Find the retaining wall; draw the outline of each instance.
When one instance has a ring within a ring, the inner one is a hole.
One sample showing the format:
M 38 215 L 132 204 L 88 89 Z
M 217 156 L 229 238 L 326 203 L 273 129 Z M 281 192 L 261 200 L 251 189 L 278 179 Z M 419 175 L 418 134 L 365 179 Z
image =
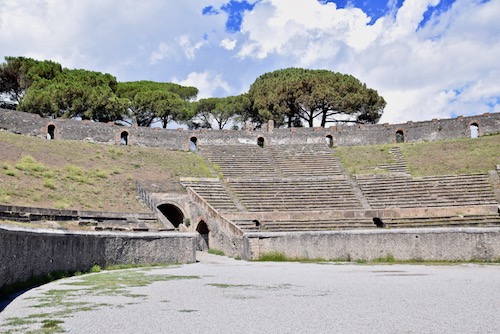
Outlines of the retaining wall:
M 43 275 L 56 271 L 66 271 L 71 272 L 88 270 L 92 265 L 97 264 L 103 267 L 115 264 L 144 264 L 167 263 L 190 263 L 195 262 L 196 233 L 171 233 L 167 232 L 153 233 L 77 233 L 73 233 L 50 230 L 29 229 L 3 226 L 0 230 L 0 288 L 5 285 L 20 281 L 26 280 L 34 276 Z
M 348 231 L 315 232 L 261 233 L 249 233 L 244 235 L 244 248 L 242 258 L 246 260 L 258 259 L 261 254 L 272 252 L 281 252 L 291 258 L 299 258 L 354 261 L 359 260 L 371 260 L 391 256 L 399 260 L 428 260 L 469 261 L 474 260 L 485 261 L 500 260 L 500 228 L 434 228 L 432 229 L 412 229 Z
M 112 144 L 119 144 L 122 132 L 126 132 L 129 145 L 161 147 L 180 150 L 189 150 L 190 144 L 190 138 L 195 137 L 198 145 L 224 145 L 247 144 L 256 145 L 259 137 L 264 138 L 265 145 L 326 143 L 326 137 L 331 135 L 334 145 L 345 146 L 396 143 L 396 132 L 401 131 L 406 142 L 425 141 L 435 141 L 470 137 L 470 125 L 475 123 L 478 127 L 479 136 L 500 133 L 500 113 L 489 113 L 475 116 L 417 122 L 409 122 L 401 124 L 381 124 L 348 126 L 342 125 L 325 128 L 274 128 L 255 130 L 200 130 L 192 131 L 180 129 L 175 130 L 158 128 L 116 126 L 112 123 L 104 123 L 66 119 L 49 119 L 40 117 L 39 115 L 0 109 L 0 129 L 20 134 L 36 136 L 46 138 L 49 124 L 54 126 L 54 139 L 81 140 Z

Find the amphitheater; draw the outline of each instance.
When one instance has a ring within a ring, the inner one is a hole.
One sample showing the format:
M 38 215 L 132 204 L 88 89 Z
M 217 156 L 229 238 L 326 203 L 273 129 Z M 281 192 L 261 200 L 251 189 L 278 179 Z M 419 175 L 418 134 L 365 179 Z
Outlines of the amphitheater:
M 150 209 L 150 213 L 127 214 L 114 212 L 95 212 L 0 205 L 0 219 L 23 222 L 35 222 L 41 220 L 76 220 L 93 226 L 94 232 L 52 231 L 0 225 L 0 286 L 59 270 L 73 271 L 86 270 L 96 263 L 102 266 L 119 263 L 188 263 L 196 261 L 196 251 L 205 251 L 211 248 L 221 250 L 228 256 L 245 260 L 255 260 L 268 253 L 278 252 L 289 258 L 352 261 L 390 257 L 398 260 L 495 261 L 500 260 L 500 166 L 492 164 L 490 173 L 480 174 L 413 177 L 399 145 L 391 145 L 392 163 L 373 166 L 374 174 L 353 175 L 348 172 L 336 153 L 339 146 L 390 144 L 469 138 L 475 134 L 481 137 L 500 134 L 500 113 L 493 113 L 476 116 L 395 124 L 336 126 L 328 128 L 274 128 L 272 120 L 263 129 L 253 129 L 248 123 L 243 130 L 208 131 L 204 130 L 171 130 L 121 126 L 63 119 L 45 119 L 36 115 L 0 109 L 0 130 L 57 141 L 61 140 L 84 141 L 104 144 L 160 147 L 169 150 L 190 150 L 202 157 L 220 177 L 214 178 L 180 178 L 184 191 L 172 191 L 161 185 L 161 176 L 150 182 L 137 182 L 137 194 Z M 500 151 L 496 159 L 500 165 Z

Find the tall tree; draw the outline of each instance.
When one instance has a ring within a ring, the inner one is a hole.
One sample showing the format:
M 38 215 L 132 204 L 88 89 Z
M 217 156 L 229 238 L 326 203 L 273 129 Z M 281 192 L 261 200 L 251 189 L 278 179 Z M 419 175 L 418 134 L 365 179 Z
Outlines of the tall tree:
M 11 100 L 19 103 L 24 95 L 27 89 L 32 85 L 35 80 L 44 79 L 50 80 L 56 77 L 62 70 L 61 65 L 50 60 L 40 61 L 23 57 L 5 57 L 5 62 L 0 65 L 0 93 L 7 94 Z
M 264 120 L 273 119 L 277 126 L 287 123 L 290 128 L 299 118 L 306 122 L 309 126 L 313 126 L 315 120 L 319 118 L 322 127 L 331 122 L 376 123 L 380 118 L 386 105 L 385 101 L 375 90 L 368 88 L 353 76 L 324 70 L 312 70 L 297 68 L 291 68 L 267 73 L 261 76 L 250 86 L 249 96 L 258 112 Z
M 129 99 L 131 115 L 139 126 L 144 126 L 149 127 L 153 122 L 157 120 L 161 121 L 163 127 L 166 127 L 169 122 L 173 120 L 184 120 L 189 118 L 191 110 L 188 103 L 195 98 L 198 93 L 198 89 L 194 87 L 189 87 L 171 83 L 147 81 L 137 81 L 135 82 L 119 82 L 117 92 L 118 96 Z
M 19 110 L 27 112 L 35 113 L 46 116 L 72 118 L 77 117 L 91 120 L 104 122 L 121 120 L 127 112 L 128 104 L 128 100 L 119 98 L 115 93 L 117 87 L 117 83 L 115 78 L 109 74 L 84 70 L 73 70 L 65 69 L 51 80 L 40 78 L 34 81 L 19 104 Z
M 223 98 L 208 98 L 199 100 L 196 104 L 195 111 L 196 113 L 195 118 L 199 119 L 201 123 L 197 123 L 198 128 L 199 127 L 212 129 L 214 123 L 216 124 L 218 129 L 222 130 L 231 120 L 237 122 L 237 115 L 243 115 L 244 111 L 248 109 L 249 99 L 244 95 L 239 96 L 230 96 Z M 192 121 L 196 123 L 196 119 Z

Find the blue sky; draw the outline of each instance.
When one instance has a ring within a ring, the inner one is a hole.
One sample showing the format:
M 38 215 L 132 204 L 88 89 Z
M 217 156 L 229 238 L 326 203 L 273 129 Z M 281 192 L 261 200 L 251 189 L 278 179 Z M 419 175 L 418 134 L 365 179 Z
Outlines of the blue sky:
M 58 1 L 0 0 L 0 57 L 21 56 L 54 60 L 69 68 L 82 68 L 111 73 L 121 81 L 148 80 L 175 82 L 199 87 L 200 97 L 236 95 L 247 91 L 254 80 L 263 73 L 289 67 L 324 69 L 352 74 L 380 93 L 388 103 L 381 122 L 395 123 L 500 111 L 500 0 L 252 0 L 189 0 L 175 1 L 153 0 L 114 0 Z

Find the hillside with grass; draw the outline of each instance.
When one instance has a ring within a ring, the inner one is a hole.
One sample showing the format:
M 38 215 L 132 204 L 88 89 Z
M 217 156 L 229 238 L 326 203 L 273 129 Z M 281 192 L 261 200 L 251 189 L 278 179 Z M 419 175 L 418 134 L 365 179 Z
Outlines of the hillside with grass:
M 342 162 L 351 175 L 362 174 L 374 174 L 387 173 L 387 171 L 376 166 L 394 162 L 394 156 L 388 151 L 392 147 L 399 146 L 407 163 L 411 173 L 415 177 L 437 175 L 452 175 L 484 173 L 495 169 L 496 165 L 500 163 L 500 135 L 493 135 L 478 138 L 453 140 L 434 142 L 419 142 L 399 144 L 362 146 L 339 147 L 338 152 Z
M 148 212 L 149 208 L 137 201 L 136 180 L 148 186 L 152 185 L 165 192 L 185 192 L 178 181 L 180 177 L 211 177 L 215 176 L 202 158 L 193 152 L 171 151 L 163 149 L 132 146 L 119 146 L 63 140 L 49 141 L 39 138 L 0 132 L 0 204 L 64 209 L 127 212 Z M 394 157 L 389 151 L 390 147 L 399 146 L 413 176 L 486 173 L 500 163 L 500 134 L 473 139 L 366 146 L 338 147 L 337 153 L 350 175 L 388 173 L 376 166 L 394 162 Z
M 136 180 L 146 183 L 155 183 L 162 186 L 165 191 L 184 191 L 178 182 L 179 177 L 189 176 L 196 177 L 213 177 L 212 173 L 202 158 L 190 152 L 170 151 L 159 148 L 148 148 L 132 146 L 117 146 L 71 141 L 49 141 L 35 137 L 29 137 L 0 131 L 0 155 L 1 159 L 0 182 L 0 204 L 65 209 L 122 212 L 148 212 L 149 208 L 137 201 Z

